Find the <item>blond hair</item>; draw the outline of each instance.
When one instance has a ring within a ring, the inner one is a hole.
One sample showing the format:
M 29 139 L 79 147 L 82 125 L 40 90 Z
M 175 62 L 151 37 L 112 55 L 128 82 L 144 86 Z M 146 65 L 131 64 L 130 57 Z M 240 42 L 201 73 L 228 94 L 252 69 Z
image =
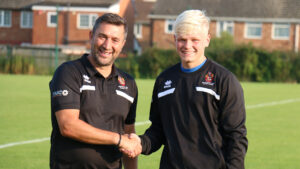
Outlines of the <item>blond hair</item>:
M 205 33 L 207 32 L 208 34 L 210 19 L 205 15 L 205 11 L 199 10 L 187 10 L 183 12 L 177 17 L 174 25 L 175 35 L 182 34 L 189 34 L 194 32 L 196 30 L 194 29 L 199 29 Z

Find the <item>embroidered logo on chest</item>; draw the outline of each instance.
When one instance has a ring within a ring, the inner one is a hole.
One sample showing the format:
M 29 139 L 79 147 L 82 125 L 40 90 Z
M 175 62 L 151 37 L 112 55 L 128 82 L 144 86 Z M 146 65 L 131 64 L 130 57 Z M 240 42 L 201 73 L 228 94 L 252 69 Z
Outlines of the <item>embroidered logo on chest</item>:
M 127 85 L 126 87 L 126 82 L 124 78 L 120 76 L 118 76 L 118 83 L 121 85 L 117 86 L 121 89 L 128 89 Z
M 172 81 L 171 80 L 167 80 L 165 83 L 164 88 L 170 88 L 172 83 Z
M 83 75 L 83 80 L 88 83 L 91 83 L 90 79 L 87 75 Z
M 215 84 L 213 82 L 215 78 L 215 75 L 213 73 L 209 72 L 205 75 L 205 82 L 202 82 L 202 84 L 207 85 L 211 85 L 211 86 Z

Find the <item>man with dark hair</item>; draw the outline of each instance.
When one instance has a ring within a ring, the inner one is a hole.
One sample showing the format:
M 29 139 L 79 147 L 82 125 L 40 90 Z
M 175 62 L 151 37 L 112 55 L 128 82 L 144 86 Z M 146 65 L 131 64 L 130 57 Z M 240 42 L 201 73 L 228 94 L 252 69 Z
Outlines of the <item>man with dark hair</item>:
M 140 139 L 130 139 L 126 133 L 135 133 L 134 123 L 135 121 L 138 93 L 136 84 L 133 78 L 129 75 L 115 67 L 114 62 L 123 48 L 126 40 L 127 28 L 126 21 L 118 15 L 109 13 L 102 16 L 97 19 L 93 29 L 90 33 L 91 49 L 91 54 L 85 54 L 79 59 L 65 63 L 58 67 L 50 83 L 51 97 L 51 108 L 52 128 L 51 141 L 50 164 L 50 169 L 100 169 L 104 168 L 115 169 L 121 169 L 123 160 L 125 169 L 137 169 L 137 159 L 124 156 L 122 161 L 122 154 L 119 149 L 134 153 L 141 150 Z

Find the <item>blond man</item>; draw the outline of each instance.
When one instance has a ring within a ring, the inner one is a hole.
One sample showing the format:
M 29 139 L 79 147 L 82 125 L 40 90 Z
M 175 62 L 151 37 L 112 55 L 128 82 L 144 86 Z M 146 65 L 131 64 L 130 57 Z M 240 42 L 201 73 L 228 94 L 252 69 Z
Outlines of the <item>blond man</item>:
M 156 80 L 153 92 L 150 114 L 151 127 L 141 136 L 142 150 L 142 154 L 150 154 L 156 151 L 164 144 L 164 147 L 160 163 L 160 168 L 165 169 L 244 169 L 244 158 L 246 153 L 248 142 L 246 137 L 245 116 L 245 107 L 242 87 L 239 82 L 233 74 L 225 68 L 211 60 L 205 56 L 205 48 L 209 46 L 210 39 L 209 28 L 209 19 L 202 10 L 187 10 L 180 14 L 175 21 L 175 33 L 174 37 L 177 51 L 180 57 L 181 62 L 169 68 L 160 74 Z

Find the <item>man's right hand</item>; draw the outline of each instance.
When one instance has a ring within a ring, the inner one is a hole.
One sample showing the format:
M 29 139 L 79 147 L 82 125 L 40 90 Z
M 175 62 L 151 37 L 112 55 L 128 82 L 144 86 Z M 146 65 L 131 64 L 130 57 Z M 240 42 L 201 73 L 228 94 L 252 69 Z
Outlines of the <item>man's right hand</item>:
M 126 134 L 122 135 L 122 138 L 119 147 L 120 151 L 127 155 L 128 157 L 133 158 L 141 154 L 142 149 L 140 137 L 133 133 L 130 134 Z

